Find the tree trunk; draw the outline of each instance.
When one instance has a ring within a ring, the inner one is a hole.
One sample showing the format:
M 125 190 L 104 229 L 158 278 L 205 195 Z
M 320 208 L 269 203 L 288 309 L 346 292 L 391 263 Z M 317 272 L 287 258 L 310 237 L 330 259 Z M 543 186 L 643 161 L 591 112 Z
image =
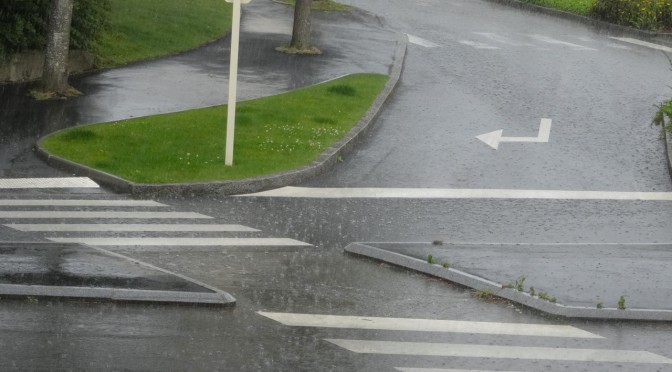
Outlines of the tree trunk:
M 296 0 L 294 16 L 292 39 L 289 47 L 292 48 L 303 51 L 311 49 L 311 0 Z
M 51 6 L 49 20 L 49 25 L 42 80 L 42 84 L 44 91 L 53 92 L 61 95 L 65 94 L 68 88 L 68 73 L 67 69 L 69 50 L 70 31 L 71 25 L 74 0 L 51 0 Z

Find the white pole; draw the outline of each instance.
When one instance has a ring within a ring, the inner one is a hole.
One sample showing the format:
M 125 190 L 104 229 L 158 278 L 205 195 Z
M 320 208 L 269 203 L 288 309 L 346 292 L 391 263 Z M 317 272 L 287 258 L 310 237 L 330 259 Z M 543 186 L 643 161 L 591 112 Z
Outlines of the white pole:
M 233 0 L 232 30 L 231 39 L 230 71 L 229 78 L 228 107 L 226 134 L 225 165 L 229 166 L 233 166 L 233 153 L 234 141 L 235 123 L 236 101 L 237 76 L 238 64 L 239 34 L 240 26 L 241 4 L 241 0 Z

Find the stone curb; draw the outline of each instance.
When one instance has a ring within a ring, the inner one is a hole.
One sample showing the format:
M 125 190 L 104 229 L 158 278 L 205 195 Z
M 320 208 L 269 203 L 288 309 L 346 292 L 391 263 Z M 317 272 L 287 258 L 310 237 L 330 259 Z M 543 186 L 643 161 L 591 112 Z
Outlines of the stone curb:
M 532 4 L 519 0 L 486 0 L 486 1 L 535 12 L 560 18 L 574 21 L 595 27 L 601 30 L 607 31 L 615 33 L 625 34 L 651 40 L 654 40 L 672 47 L 672 33 L 661 33 L 636 29 L 630 27 L 618 25 L 569 12 L 545 7 L 538 5 Z
M 664 153 L 666 161 L 668 172 L 671 178 L 672 178 L 672 142 L 670 139 L 670 137 L 663 126 L 662 130 L 661 128 L 661 133 L 664 144 Z
M 351 243 L 343 249 L 349 253 L 370 258 L 433 276 L 479 291 L 490 291 L 493 296 L 499 297 L 551 315 L 573 319 L 583 319 L 617 321 L 672 321 L 672 311 L 668 310 L 644 309 L 631 309 L 621 310 L 613 308 L 605 308 L 601 309 L 563 305 L 542 300 L 532 296 L 526 293 L 507 288 L 503 288 L 501 284 L 452 268 L 445 268 L 436 264 L 429 264 L 425 261 L 394 252 L 372 246 L 365 243 Z
M 121 178 L 59 157 L 51 154 L 43 147 L 43 138 L 39 140 L 34 150 L 36 155 L 50 165 L 82 177 L 88 177 L 101 185 L 117 192 L 128 193 L 137 196 L 152 198 L 164 196 L 171 197 L 186 197 L 215 194 L 225 195 L 253 193 L 300 183 L 326 172 L 335 166 L 341 157 L 349 153 L 354 147 L 372 127 L 382 108 L 396 87 L 400 78 L 405 59 L 407 46 L 407 36 L 400 34 L 398 39 L 393 64 L 390 70 L 388 82 L 361 119 L 345 136 L 325 151 L 312 163 L 294 170 L 255 178 L 239 180 L 207 182 L 170 184 L 143 184 L 131 182 Z
M 0 297 L 15 298 L 36 297 L 78 300 L 145 303 L 182 304 L 226 307 L 235 305 L 236 299 L 228 293 L 219 289 L 193 279 L 117 253 L 89 245 L 69 243 L 73 245 L 82 246 L 100 252 L 105 255 L 117 257 L 132 264 L 141 266 L 176 277 L 212 291 L 211 293 L 201 292 L 126 289 L 122 288 L 57 286 L 9 284 L 0 284 Z M 50 245 L 55 243 L 41 242 L 16 242 L 15 244 Z M 5 244 L 14 244 L 10 241 Z

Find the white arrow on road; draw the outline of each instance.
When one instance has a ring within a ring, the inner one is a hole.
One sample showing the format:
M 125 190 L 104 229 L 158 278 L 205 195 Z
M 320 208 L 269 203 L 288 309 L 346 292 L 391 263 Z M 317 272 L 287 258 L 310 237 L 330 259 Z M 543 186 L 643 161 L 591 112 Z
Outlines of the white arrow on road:
M 477 138 L 496 150 L 501 142 L 526 142 L 545 143 L 549 141 L 552 119 L 542 118 L 541 121 L 538 134 L 536 137 L 502 137 L 503 129 L 476 136 Z

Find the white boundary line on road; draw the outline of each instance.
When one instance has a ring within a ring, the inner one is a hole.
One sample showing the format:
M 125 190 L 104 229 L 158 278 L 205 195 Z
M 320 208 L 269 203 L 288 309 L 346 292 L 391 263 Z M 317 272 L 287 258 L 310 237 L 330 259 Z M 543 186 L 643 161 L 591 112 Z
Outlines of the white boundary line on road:
M 631 38 L 615 37 L 608 37 L 611 39 L 617 40 L 628 43 L 646 47 L 667 52 L 672 52 L 672 48 L 640 40 Z
M 99 188 L 99 185 L 90 179 L 85 177 L 69 177 L 67 178 L 29 178 L 7 179 L 0 179 L 0 189 L 19 189 L 42 188 Z
M 607 191 L 574 191 L 552 190 L 524 190 L 502 189 L 443 189 L 421 188 L 317 188 L 295 187 L 291 186 L 252 194 L 237 195 L 237 196 L 303 198 L 322 198 L 327 199 L 350 198 L 390 198 L 413 199 L 542 199 L 565 200 L 609 200 L 672 201 L 672 192 L 629 192 Z
M 592 362 L 633 363 L 672 364 L 672 360 L 650 352 L 626 350 L 554 348 L 545 347 L 507 346 L 467 344 L 404 342 L 378 341 L 366 340 L 325 339 L 327 341 L 353 352 L 359 353 L 395 355 L 440 356 L 484 358 L 520 359 L 529 360 L 552 360 Z
M 482 370 L 460 369 L 448 369 L 426 368 L 413 368 L 399 367 L 395 367 L 396 370 L 402 372 L 526 372 L 524 371 L 515 371 L 493 370 Z
M 348 316 L 287 313 L 258 312 L 258 314 L 289 326 L 364 329 L 430 332 L 506 335 L 552 337 L 603 339 L 603 337 L 571 326 L 561 325 L 509 323 L 483 322 L 446 320 L 380 317 Z

